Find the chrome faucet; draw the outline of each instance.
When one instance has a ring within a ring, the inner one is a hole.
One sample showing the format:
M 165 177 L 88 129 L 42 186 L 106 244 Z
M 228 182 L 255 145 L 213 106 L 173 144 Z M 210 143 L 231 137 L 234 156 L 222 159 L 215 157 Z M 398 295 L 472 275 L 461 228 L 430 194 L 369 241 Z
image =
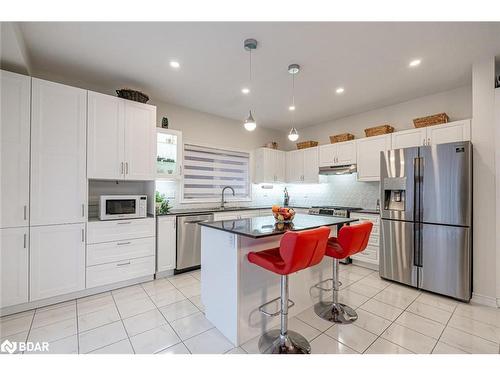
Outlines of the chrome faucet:
M 221 204 L 220 208 L 223 209 L 226 202 L 224 199 L 224 194 L 226 189 L 230 189 L 232 192 L 233 196 L 235 196 L 235 192 L 233 188 L 230 186 L 226 186 L 222 189 L 221 198 Z

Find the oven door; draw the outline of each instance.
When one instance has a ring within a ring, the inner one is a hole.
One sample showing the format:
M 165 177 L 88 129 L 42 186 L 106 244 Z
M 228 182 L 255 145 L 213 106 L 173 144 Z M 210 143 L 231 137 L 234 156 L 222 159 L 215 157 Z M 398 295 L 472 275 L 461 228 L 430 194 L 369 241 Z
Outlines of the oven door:
M 139 200 L 137 197 L 129 196 L 107 196 L 105 197 L 101 197 L 100 204 L 100 220 L 104 220 L 125 219 L 135 218 L 139 217 Z

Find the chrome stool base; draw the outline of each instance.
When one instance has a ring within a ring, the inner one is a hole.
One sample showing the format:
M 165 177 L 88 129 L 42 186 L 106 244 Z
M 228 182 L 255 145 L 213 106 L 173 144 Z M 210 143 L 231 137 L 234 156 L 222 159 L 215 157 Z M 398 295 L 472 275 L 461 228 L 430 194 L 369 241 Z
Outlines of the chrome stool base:
M 357 320 L 358 316 L 356 312 L 350 307 L 344 304 L 340 303 L 335 303 L 318 302 L 314 306 L 315 313 L 320 317 L 325 320 L 336 323 L 341 324 L 350 324 Z
M 279 329 L 276 329 L 265 333 L 261 337 L 259 341 L 259 351 L 264 354 L 310 354 L 311 350 L 311 347 L 308 341 L 303 336 L 296 332 L 292 331 L 288 331 L 283 340 Z

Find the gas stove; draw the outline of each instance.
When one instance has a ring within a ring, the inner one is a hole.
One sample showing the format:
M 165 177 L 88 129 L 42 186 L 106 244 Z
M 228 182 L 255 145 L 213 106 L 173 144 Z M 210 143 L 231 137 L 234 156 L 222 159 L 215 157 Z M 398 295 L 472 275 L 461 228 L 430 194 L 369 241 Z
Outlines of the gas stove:
M 343 217 L 349 217 L 350 212 L 362 210 L 362 208 L 355 207 L 337 206 L 314 206 L 309 209 L 309 214 L 314 215 L 336 216 Z

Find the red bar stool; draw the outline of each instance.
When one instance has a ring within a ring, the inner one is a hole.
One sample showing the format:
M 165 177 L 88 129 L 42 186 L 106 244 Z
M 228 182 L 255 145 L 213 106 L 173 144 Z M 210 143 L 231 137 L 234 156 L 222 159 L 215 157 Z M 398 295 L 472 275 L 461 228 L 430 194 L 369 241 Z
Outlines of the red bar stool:
M 281 325 L 279 330 L 272 330 L 264 334 L 259 341 L 259 349 L 261 353 L 284 354 L 310 354 L 310 343 L 298 332 L 288 331 L 288 308 L 294 305 L 293 300 L 289 306 L 288 275 L 320 263 L 324 255 L 330 231 L 326 226 L 320 228 L 298 232 L 286 232 L 281 239 L 280 247 L 257 252 L 250 252 L 247 256 L 249 262 L 266 269 L 281 276 L 281 296 L 259 307 L 259 311 L 268 316 L 276 316 L 281 314 Z M 280 299 L 280 310 L 274 313 L 265 312 L 264 307 Z
M 315 304 L 314 309 L 317 315 L 326 320 L 337 323 L 346 324 L 354 322 L 358 317 L 357 313 L 350 307 L 344 304 L 338 302 L 338 293 L 340 284 L 339 279 L 339 260 L 355 254 L 361 252 L 366 249 L 373 225 L 371 222 L 366 221 L 358 224 L 345 225 L 340 229 L 337 237 L 333 237 L 329 239 L 326 250 L 325 255 L 333 258 L 333 288 L 333 302 L 329 303 L 321 301 Z M 316 285 L 317 286 L 322 283 L 329 280 L 326 280 Z M 327 289 L 319 288 L 325 290 Z

